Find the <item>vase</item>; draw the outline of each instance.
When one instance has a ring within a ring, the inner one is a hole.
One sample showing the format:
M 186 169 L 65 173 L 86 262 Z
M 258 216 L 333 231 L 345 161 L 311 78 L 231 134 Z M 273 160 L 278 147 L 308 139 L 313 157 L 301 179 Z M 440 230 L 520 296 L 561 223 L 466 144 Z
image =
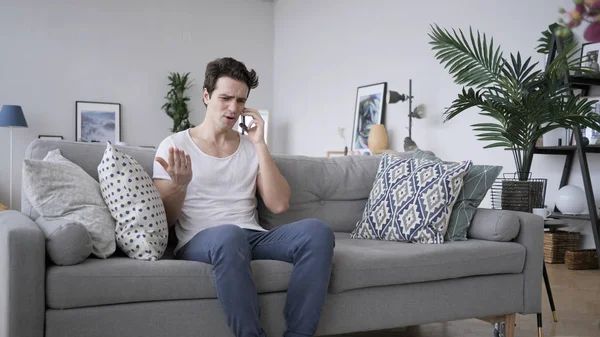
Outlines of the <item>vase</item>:
M 368 146 L 371 154 L 377 154 L 384 150 L 388 148 L 388 136 L 384 124 L 373 124 L 370 129 L 368 137 Z

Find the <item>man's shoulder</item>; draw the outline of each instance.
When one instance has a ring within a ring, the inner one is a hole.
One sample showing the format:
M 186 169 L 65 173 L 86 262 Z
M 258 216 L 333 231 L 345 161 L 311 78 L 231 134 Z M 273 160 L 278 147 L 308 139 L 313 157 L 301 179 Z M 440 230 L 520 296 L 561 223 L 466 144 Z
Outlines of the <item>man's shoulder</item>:
M 187 139 L 188 130 L 184 130 L 172 134 L 164 138 L 161 142 L 161 144 L 178 145 L 182 143 L 185 143 Z

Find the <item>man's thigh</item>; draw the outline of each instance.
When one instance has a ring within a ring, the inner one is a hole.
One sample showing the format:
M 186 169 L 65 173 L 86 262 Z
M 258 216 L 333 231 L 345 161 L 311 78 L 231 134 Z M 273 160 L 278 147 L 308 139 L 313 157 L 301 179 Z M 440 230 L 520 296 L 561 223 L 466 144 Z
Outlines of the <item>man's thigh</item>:
M 221 225 L 205 229 L 196 234 L 191 240 L 178 251 L 176 258 L 184 260 L 190 260 L 208 263 L 212 263 L 212 256 L 211 252 L 214 252 L 221 247 L 225 247 L 229 249 L 238 248 L 243 248 L 247 247 L 247 242 L 246 233 L 239 226 L 233 225 Z M 241 245 L 245 247 L 233 247 Z
M 329 230 L 328 226 L 321 221 L 314 219 L 305 219 L 291 223 L 282 225 L 265 232 L 251 232 L 248 239 L 250 246 L 253 260 L 265 259 L 276 260 L 294 263 L 294 254 L 300 246 L 317 237 L 322 235 Z

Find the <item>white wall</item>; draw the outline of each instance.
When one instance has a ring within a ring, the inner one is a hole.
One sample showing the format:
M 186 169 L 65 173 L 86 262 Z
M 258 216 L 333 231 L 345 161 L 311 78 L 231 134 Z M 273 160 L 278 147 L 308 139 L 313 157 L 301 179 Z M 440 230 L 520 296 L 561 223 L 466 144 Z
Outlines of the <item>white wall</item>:
M 352 128 L 356 90 L 358 86 L 384 81 L 388 82 L 389 89 L 408 93 L 408 79 L 413 79 L 414 104 L 427 104 L 428 118 L 413 122 L 413 137 L 421 148 L 431 150 L 446 160 L 472 159 L 475 163 L 503 165 L 505 174 L 515 171 L 512 153 L 498 149 L 483 149 L 484 143 L 477 141 L 470 125 L 487 119 L 480 117 L 475 109 L 445 124 L 442 114 L 459 92 L 460 87 L 454 84 L 450 75 L 435 58 L 429 43 L 430 24 L 435 23 L 446 29 L 456 28 L 468 33 L 469 25 L 493 38 L 496 44 L 501 44 L 506 57 L 511 52 L 533 57 L 534 61 L 543 61 L 543 56 L 534 51 L 542 32 L 559 17 L 558 10 L 560 6 L 572 8 L 572 1 L 527 0 L 526 6 L 535 10 L 526 10 L 522 0 L 508 0 L 493 5 L 487 1 L 473 0 L 394 1 L 388 0 L 354 1 L 336 0 L 285 0 L 275 4 L 274 83 L 274 130 L 273 139 L 277 139 L 275 151 L 297 154 L 323 156 L 329 150 L 342 150 L 344 145 L 337 133 L 338 126 L 346 127 L 346 137 L 350 141 Z M 549 178 L 547 203 L 552 206 L 565 158 L 536 155 L 532 170 L 534 176 Z M 390 147 L 401 150 L 403 138 L 407 135 L 407 102 L 387 106 L 386 123 L 390 138 Z M 600 202 L 599 156 L 590 155 L 596 194 Z M 584 231 L 584 246 L 593 245 L 589 223 L 583 222 L 575 229 Z M 582 186 L 577 165 L 572 174 L 572 183 Z
M 172 0 L 109 0 L 90 2 L 74 0 L 55 2 L 40 0 L 1 0 L 0 6 L 0 104 L 22 105 L 29 125 L 28 129 L 15 129 L 13 207 L 18 209 L 20 205 L 21 162 L 27 145 L 40 134 L 60 135 L 70 140 L 75 140 L 75 100 L 117 102 L 122 104 L 122 140 L 132 145 L 156 145 L 169 134 L 172 121 L 161 109 L 166 94 L 169 72 L 190 72 L 196 86 L 190 92 L 193 123 L 198 124 L 204 117 L 205 109 L 201 99 L 201 91 L 206 63 L 218 57 L 231 56 L 239 59 L 258 72 L 260 85 L 251 93 L 248 104 L 256 108 L 271 109 L 273 88 L 273 4 L 257 0 Z M 0 202 L 9 205 L 9 129 L 0 128 Z

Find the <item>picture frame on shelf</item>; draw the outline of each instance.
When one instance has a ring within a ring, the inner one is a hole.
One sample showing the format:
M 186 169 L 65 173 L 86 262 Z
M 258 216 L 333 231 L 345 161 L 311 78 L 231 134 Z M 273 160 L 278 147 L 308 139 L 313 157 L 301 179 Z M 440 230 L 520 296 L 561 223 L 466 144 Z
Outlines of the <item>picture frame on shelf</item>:
M 115 144 L 121 141 L 120 123 L 121 121 L 121 104 L 119 103 L 84 101 L 76 101 L 76 133 L 75 137 L 76 141 L 85 142 L 97 142 L 104 143 L 109 142 Z
M 63 136 L 57 135 L 38 135 L 38 139 L 47 140 L 62 140 L 64 139 Z
M 590 128 L 582 128 L 581 131 L 583 137 L 586 137 L 589 141 L 589 145 L 595 145 L 600 144 L 600 132 L 597 131 Z M 600 95 L 594 95 L 590 96 L 586 96 L 582 97 L 587 99 L 589 101 L 597 101 L 591 107 L 593 112 L 600 115 Z M 575 141 L 573 139 L 573 145 L 575 145 Z M 597 44 L 600 46 L 600 43 Z
M 583 43 L 581 49 L 581 56 L 580 66 L 588 68 L 595 69 L 598 74 L 599 70 L 599 65 L 598 67 L 600 56 L 600 42 L 591 42 L 589 43 Z
M 350 151 L 357 151 L 362 153 L 369 152 L 368 143 L 368 135 L 372 124 L 385 124 L 385 112 L 387 97 L 387 82 L 380 82 L 362 86 L 357 88 L 355 103 L 354 118 Z

